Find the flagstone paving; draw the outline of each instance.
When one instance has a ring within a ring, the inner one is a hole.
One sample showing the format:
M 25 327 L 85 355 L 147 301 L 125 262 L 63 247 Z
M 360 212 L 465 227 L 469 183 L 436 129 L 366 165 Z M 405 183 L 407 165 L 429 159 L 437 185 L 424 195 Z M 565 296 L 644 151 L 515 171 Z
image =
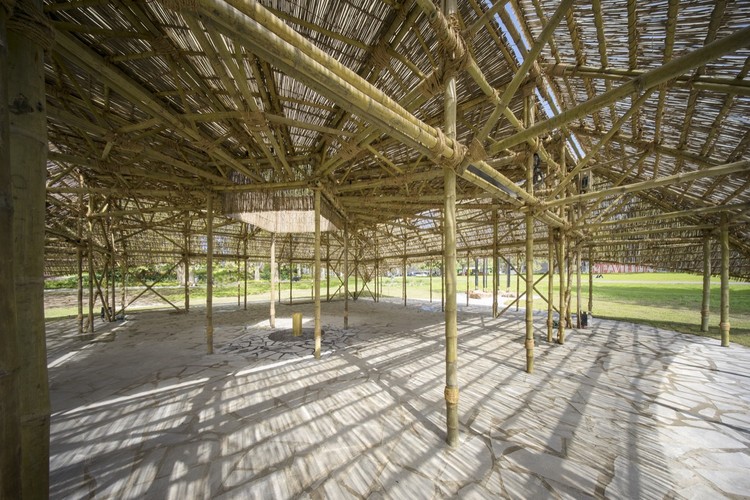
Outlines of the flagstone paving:
M 543 315 L 537 317 L 535 373 L 525 374 L 522 313 L 510 311 L 500 319 L 491 319 L 487 306 L 462 307 L 459 313 L 460 446 L 453 450 L 444 445 L 444 333 L 440 305 L 412 301 L 407 309 L 393 302 L 351 302 L 350 329 L 343 330 L 341 302 L 323 304 L 323 356 L 314 360 L 311 339 L 270 341 L 266 304 L 250 304 L 247 311 L 224 305 L 215 309 L 215 354 L 206 355 L 203 309 L 184 314 L 165 311 L 140 312 L 103 327 L 90 339 L 77 339 L 72 319 L 47 323 L 51 398 L 51 498 L 394 498 L 398 500 L 447 497 L 678 498 L 750 497 L 750 349 L 735 345 L 722 349 L 716 341 L 633 324 L 593 319 L 588 329 L 569 330 L 565 345 L 547 344 Z M 306 329 L 312 326 L 312 305 L 278 306 L 278 329 L 290 329 L 292 311 L 303 311 Z

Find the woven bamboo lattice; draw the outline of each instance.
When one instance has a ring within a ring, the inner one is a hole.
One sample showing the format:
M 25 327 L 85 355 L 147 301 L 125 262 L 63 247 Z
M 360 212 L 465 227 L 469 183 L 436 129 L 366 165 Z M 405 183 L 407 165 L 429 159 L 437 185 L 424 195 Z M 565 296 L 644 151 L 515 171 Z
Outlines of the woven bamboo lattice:
M 342 252 L 344 220 L 351 236 L 374 249 L 365 259 L 436 259 L 442 250 L 443 167 L 457 169 L 458 256 L 493 253 L 493 221 L 498 220 L 499 253 L 508 256 L 524 251 L 526 210 L 533 212 L 535 255 L 546 256 L 548 231 L 565 232 L 569 240 L 593 250 L 598 260 L 702 272 L 703 238 L 711 238 L 714 269 L 719 267 L 718 228 L 722 210 L 729 215 L 730 275 L 750 279 L 750 49 L 750 3 L 696 0 L 567 2 L 530 0 L 460 2 L 458 17 L 448 20 L 432 0 L 193 1 L 69 2 L 47 0 L 44 12 L 55 34 L 45 57 L 49 144 L 46 256 L 49 275 L 75 272 L 77 247 L 89 245 L 99 261 L 113 252 L 127 262 L 172 262 L 188 251 L 196 260 L 205 255 L 206 198 L 212 195 L 226 203 L 216 219 L 216 253 L 222 258 L 248 257 L 267 258 L 271 231 L 310 231 L 310 186 L 321 191 L 331 254 Z M 445 138 L 441 84 L 452 74 L 457 78 L 456 142 Z M 278 254 L 311 260 L 313 237 L 298 233 L 293 248 L 277 244 Z M 533 196 L 526 193 L 527 154 L 538 145 L 540 175 Z M 523 96 L 530 95 L 536 108 L 536 124 L 524 124 Z M 259 213 L 278 214 L 297 205 L 306 214 L 261 220 Z

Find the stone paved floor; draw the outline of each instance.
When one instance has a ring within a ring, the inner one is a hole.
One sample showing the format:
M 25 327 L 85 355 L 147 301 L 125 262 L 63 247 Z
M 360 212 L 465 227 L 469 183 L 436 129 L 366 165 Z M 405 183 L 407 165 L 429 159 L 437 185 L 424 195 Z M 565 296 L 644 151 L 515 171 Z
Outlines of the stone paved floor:
M 341 303 L 324 304 L 325 352 L 320 360 L 311 359 L 311 345 L 268 341 L 267 305 L 252 304 L 246 312 L 224 305 L 214 312 L 216 355 L 205 355 L 203 309 L 186 314 L 143 311 L 102 329 L 92 341 L 76 340 L 71 320 L 48 323 L 52 417 L 51 442 L 51 498 L 357 498 L 362 497 L 408 499 L 448 497 L 683 498 L 750 497 L 750 348 L 720 348 L 715 341 L 632 324 L 594 320 L 587 330 L 570 331 L 565 345 L 546 344 L 542 315 L 538 320 L 535 374 L 525 374 L 521 311 L 493 321 L 486 307 L 472 306 L 459 312 L 460 447 L 452 451 L 444 445 L 444 352 L 442 316 L 438 306 L 413 302 L 410 307 L 362 300 L 351 304 L 350 330 L 343 331 Z M 309 328 L 313 305 L 278 306 L 277 328 L 291 328 L 291 311 L 302 310 Z

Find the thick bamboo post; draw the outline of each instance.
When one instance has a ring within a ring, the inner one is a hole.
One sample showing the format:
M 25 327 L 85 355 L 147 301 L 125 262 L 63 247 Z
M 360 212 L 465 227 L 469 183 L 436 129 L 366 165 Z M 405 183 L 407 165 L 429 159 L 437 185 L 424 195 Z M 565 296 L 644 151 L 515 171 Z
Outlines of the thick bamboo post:
M 565 262 L 566 258 L 565 252 L 566 246 L 566 240 L 564 231 L 560 230 L 557 245 L 557 258 L 559 273 L 559 310 L 558 333 L 557 342 L 564 345 L 565 336 L 566 314 L 566 266 Z
M 19 366 L 21 362 L 18 356 L 18 337 L 21 333 L 17 330 L 16 317 L 16 297 L 14 273 L 14 232 L 13 228 L 14 210 L 12 187 L 12 168 L 9 148 L 4 146 L 10 142 L 10 128 L 8 104 L 8 47 L 6 37 L 6 21 L 13 9 L 9 3 L 0 5 L 0 146 L 0 187 L 0 232 L 6 240 L 6 244 L 0 246 L 0 434 L 2 441 L 0 445 L 0 498 L 22 498 L 21 477 L 21 426 L 19 402 Z M 77 254 L 80 263 L 80 245 Z
M 302 312 L 293 312 L 293 336 L 298 337 L 302 335 Z
M 590 246 L 588 251 L 589 259 L 589 279 L 588 302 L 588 313 L 591 314 L 593 313 L 593 280 L 594 274 L 593 270 L 594 264 L 594 252 Z
M 402 292 L 403 304 L 405 308 L 407 305 L 407 291 L 406 276 L 407 272 L 406 253 L 407 250 L 406 245 L 407 244 L 406 235 L 404 235 L 403 248 L 402 271 Z
M 207 226 L 207 278 L 206 301 L 206 332 L 207 354 L 213 354 L 213 312 L 212 308 L 213 298 L 213 210 L 213 197 L 211 192 L 208 192 L 207 201 L 206 228 Z
M 275 328 L 275 293 L 276 282 L 275 284 L 276 262 L 275 250 L 276 242 L 276 233 L 272 233 L 271 236 L 270 259 L 270 301 L 269 322 L 270 328 Z
M 429 268 L 429 287 L 430 303 L 434 302 L 433 301 L 433 275 L 432 271 L 433 267 L 433 262 L 431 261 L 430 260 L 428 270 Z
M 728 217 L 726 212 L 722 212 L 721 217 L 720 233 L 721 241 L 721 314 L 720 318 L 721 346 L 728 347 L 730 339 L 729 304 L 729 246 Z
M 245 226 L 245 234 L 243 240 L 243 253 L 244 269 L 243 267 L 244 275 L 244 287 L 243 292 L 244 296 L 243 305 L 243 310 L 247 310 L 247 296 L 248 274 L 248 257 L 247 253 L 248 239 L 247 226 Z
M 547 342 L 550 343 L 553 341 L 553 303 L 554 271 L 554 244 L 553 229 L 548 226 L 548 279 L 547 286 L 548 284 L 547 303 Z
M 320 222 L 321 202 L 321 196 L 320 189 L 316 189 L 314 195 L 315 223 L 314 260 L 314 327 L 315 349 L 314 354 L 316 359 L 320 358 L 321 352 L 321 305 L 320 301 L 321 295 L 321 248 L 321 226 Z
M 701 316 L 701 332 L 708 332 L 709 327 L 710 305 L 711 266 L 711 238 L 710 233 L 707 232 L 704 236 L 703 243 L 703 280 Z
M 123 319 L 125 319 L 127 300 L 127 289 L 128 267 L 129 266 L 128 259 L 128 255 L 125 247 L 125 243 L 123 241 L 123 263 L 121 275 L 121 314 Z
M 469 304 L 469 298 L 470 276 L 470 255 L 471 254 L 467 253 L 466 262 L 466 305 L 468 308 Z
M 519 252 L 516 255 L 516 312 L 520 311 L 519 310 L 520 288 L 520 281 L 521 257 Z
M 493 248 L 492 252 L 493 281 L 492 292 L 493 296 L 492 303 L 492 317 L 496 319 L 498 311 L 498 299 L 499 277 L 498 254 L 498 209 L 494 209 L 492 217 L 493 233 Z
M 239 308 L 241 304 L 241 259 L 239 255 L 239 247 L 238 250 L 238 254 L 236 260 L 236 266 L 237 272 L 236 270 L 237 286 L 237 307 Z
M 526 289 L 525 308 L 525 335 L 526 373 L 533 373 L 534 367 L 533 309 L 534 282 L 533 271 L 534 245 L 534 222 L 532 213 L 529 209 L 525 215 L 525 230 L 526 234 L 525 249 L 525 285 Z M 533 182 L 534 158 L 535 148 L 529 148 L 526 169 L 526 190 L 532 197 L 534 193 Z M 524 116 L 527 127 L 534 124 L 534 106 L 531 95 L 524 99 Z
M 13 200 L 13 232 L 14 264 L 17 334 L 16 343 L 18 359 L 18 389 L 21 429 L 21 472 L 22 498 L 47 498 L 49 493 L 49 430 L 50 406 L 48 384 L 43 290 L 44 284 L 45 193 L 48 142 L 47 134 L 43 36 L 52 30 L 47 24 L 40 29 L 38 23 L 44 21 L 42 0 L 17 0 L 15 8 L 16 22 L 29 24 L 18 31 L 7 29 L 8 62 L 7 75 L 8 80 L 7 95 L 11 104 L 9 108 L 9 142 Z
M 444 223 L 444 234 L 445 242 L 444 255 L 446 263 L 445 276 L 446 287 L 445 324 L 446 350 L 446 383 L 444 391 L 444 398 L 446 402 L 447 430 L 446 441 L 450 447 L 458 446 L 459 436 L 458 426 L 459 422 L 458 413 L 459 390 L 457 372 L 457 315 L 456 290 L 456 172 L 448 166 L 444 166 L 444 188 L 445 192 Z M 455 77 L 450 77 L 446 83 L 444 93 L 444 120 L 446 136 L 452 139 L 456 138 L 456 107 L 457 101 Z M 457 12 L 457 5 L 456 0 L 444 0 L 444 10 L 447 16 L 455 16 Z
M 292 253 L 293 243 L 293 235 L 291 232 L 289 235 L 289 301 L 291 306 L 293 300 L 293 257 Z
M 84 326 L 83 317 L 83 229 L 84 191 L 78 192 L 78 214 L 76 220 L 76 232 L 77 240 L 76 251 L 77 273 L 77 325 L 78 333 L 82 335 Z M 83 176 L 79 174 L 79 185 L 83 187 Z M 5 141 L 0 141 L 2 143 L 8 143 Z M 4 29 L 0 25 L 0 30 Z M 7 102 L 7 98 L 4 102 L 3 103 Z
M 349 279 L 349 252 L 348 248 L 349 242 L 348 221 L 345 221 L 344 228 L 344 268 L 343 272 L 344 278 L 344 318 L 343 316 L 344 329 L 348 329 L 349 305 L 349 291 L 348 287 Z
M 581 292 L 581 249 L 580 242 L 575 246 L 576 264 L 576 303 L 577 307 L 576 320 L 576 328 L 581 328 L 581 314 L 582 310 L 581 307 L 582 303 Z
M 94 199 L 93 194 L 89 194 L 87 213 L 87 253 L 88 275 L 88 333 L 93 333 L 95 329 L 94 322 L 94 305 L 95 301 L 94 288 L 94 284 L 95 278 L 94 274 L 93 251 L 93 221 L 92 217 L 94 210 Z
M 184 234 L 184 277 L 185 281 L 184 286 L 184 309 L 186 313 L 189 312 L 190 302 L 190 250 L 190 223 L 189 221 L 185 223 Z
M 117 285 L 116 272 L 116 258 L 114 245 L 113 244 L 110 256 L 111 262 L 111 267 L 110 271 L 111 277 L 111 314 L 110 321 L 116 321 L 116 313 L 117 309 L 116 304 L 116 289 Z
M 326 236 L 326 296 L 326 300 L 328 303 L 331 299 L 330 294 L 330 231 Z

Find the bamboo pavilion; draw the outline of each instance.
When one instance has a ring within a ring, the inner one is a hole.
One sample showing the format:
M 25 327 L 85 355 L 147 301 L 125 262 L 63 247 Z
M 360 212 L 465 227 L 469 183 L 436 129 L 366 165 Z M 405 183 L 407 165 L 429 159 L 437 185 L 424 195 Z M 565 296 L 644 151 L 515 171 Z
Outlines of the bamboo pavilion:
M 0 226 L 7 242 L 0 257 L 2 432 L 2 475 L 21 482 L 3 481 L 0 497 L 14 497 L 15 487 L 44 492 L 49 425 L 42 288 L 44 276 L 125 273 L 138 265 L 205 263 L 209 270 L 205 347 L 212 353 L 211 268 L 216 261 L 308 262 L 315 270 L 316 354 L 320 353 L 321 268 L 333 269 L 347 301 L 351 294 L 378 295 L 383 269 L 418 261 L 438 261 L 444 267 L 447 443 L 458 443 L 456 272 L 457 260 L 482 255 L 496 264 L 522 256 L 530 288 L 534 257 L 551 262 L 545 279 L 562 285 L 562 297 L 548 297 L 547 336 L 565 342 L 564 322 L 553 329 L 552 311 L 570 315 L 570 282 L 581 279 L 581 263 L 614 262 L 702 274 L 707 298 L 710 275 L 722 276 L 721 345 L 730 344 L 728 280 L 750 278 L 750 2 L 691 0 L 465 0 L 260 0 L 3 0 L 0 4 L 0 146 Z M 79 291 L 79 330 L 94 331 L 100 305 L 110 320 L 122 312 L 115 279 Z M 526 371 L 534 371 L 532 295 L 526 297 Z M 104 303 L 102 287 L 112 287 L 111 303 Z M 708 326 L 708 307 L 704 301 L 703 328 Z M 345 277 L 358 277 L 354 291 Z

